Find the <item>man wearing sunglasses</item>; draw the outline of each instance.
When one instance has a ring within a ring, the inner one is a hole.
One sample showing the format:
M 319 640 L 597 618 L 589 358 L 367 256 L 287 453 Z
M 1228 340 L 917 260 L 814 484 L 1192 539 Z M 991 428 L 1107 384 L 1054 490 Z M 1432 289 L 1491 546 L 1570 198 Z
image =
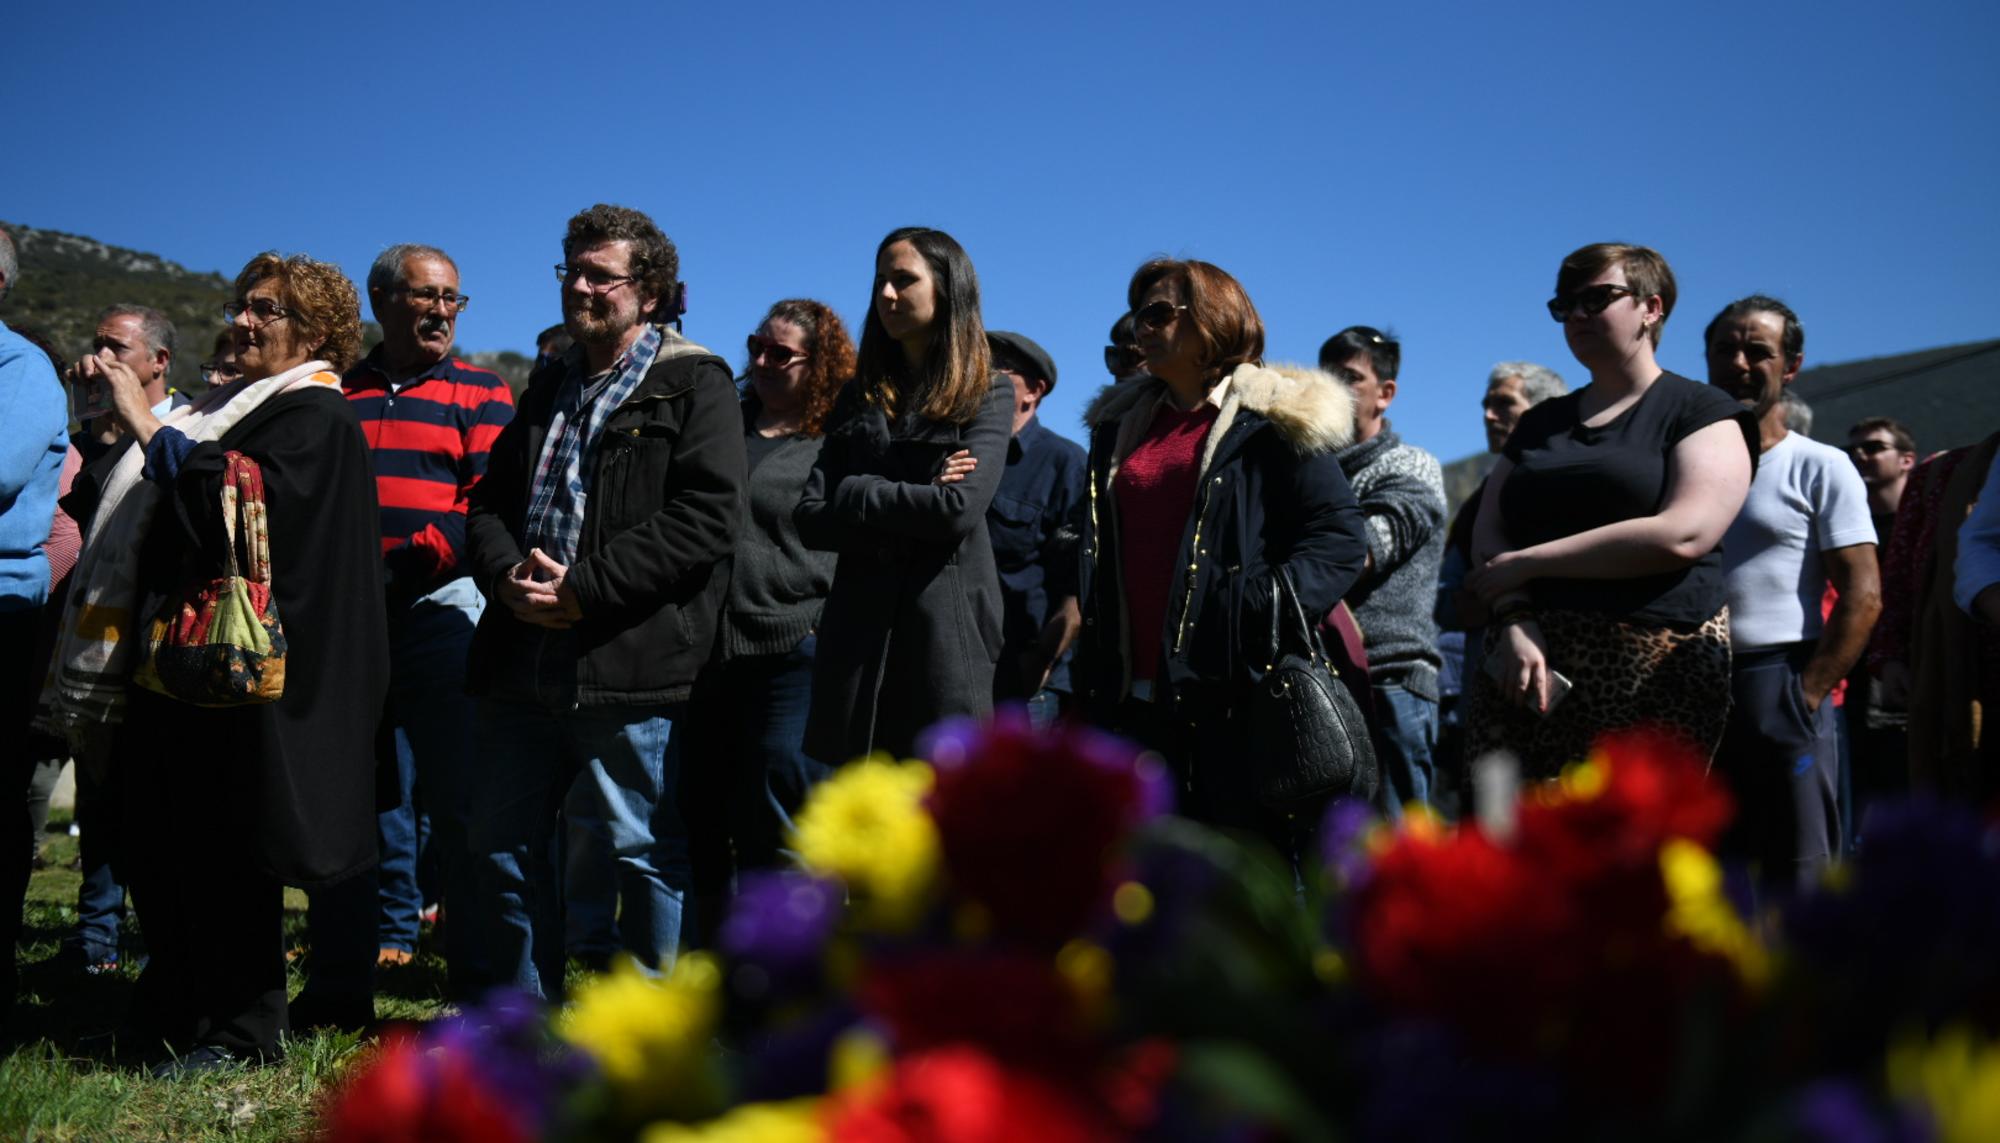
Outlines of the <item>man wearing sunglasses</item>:
M 487 983 L 473 907 L 475 866 L 468 841 L 472 789 L 473 704 L 464 696 L 464 663 L 484 603 L 464 564 L 467 499 L 486 469 L 489 449 L 514 412 L 510 390 L 501 376 L 452 357 L 457 318 L 467 306 L 454 260 L 436 247 L 407 243 L 388 246 L 370 267 L 366 292 L 383 341 L 345 374 L 342 385 L 368 444 L 376 476 L 382 544 L 382 584 L 387 595 L 392 675 L 384 722 L 393 737 L 399 798 L 378 816 L 379 870 L 315 894 L 307 917 L 314 968 L 292 1010 L 293 1026 L 354 1026 L 371 1016 L 373 971 L 408 964 L 415 951 L 425 899 L 416 876 L 425 847 L 436 858 L 450 993 L 461 1001 L 478 996 Z
M 1759 865 L 1764 883 L 1777 887 L 1810 880 L 1842 850 L 1845 825 L 1840 816 L 1838 714 L 1829 694 L 1860 657 L 1881 608 L 1874 532 L 1862 480 L 1840 451 L 1788 430 L 1781 395 L 1802 366 L 1804 334 L 1796 315 L 1778 299 L 1753 294 L 1726 306 L 1703 332 L 1710 384 L 1731 395 L 1757 419 L 1760 451 L 1746 502 L 1723 538 L 1723 568 L 1730 620 L 1732 704 L 1714 765 L 1738 797 L 1739 813 L 1725 846 Z M 1839 595 L 1830 615 L 1822 617 L 1822 599 L 1829 580 Z
M 1886 545 L 1909 476 L 1919 458 L 1912 434 L 1902 423 L 1885 416 L 1865 418 L 1849 429 L 1846 450 L 1868 490 L 1870 513 L 1876 528 L 1878 545 Z
M 994 371 L 1012 380 L 1016 399 L 1013 435 L 1000 485 L 987 515 L 1003 602 L 1003 648 L 995 679 L 995 702 L 1026 703 L 1032 720 L 1043 727 L 1053 722 L 1071 693 L 1069 674 L 1070 648 L 1082 626 L 1077 596 L 1077 543 L 1082 529 L 1076 514 L 1085 508 L 1086 457 L 1081 447 L 1041 426 L 1035 414 L 1055 383 L 1056 367 L 1042 346 L 1022 334 L 990 330 L 987 335 Z
M 1145 363 L 1144 356 L 1138 345 L 1135 321 L 1132 313 L 1128 312 L 1119 317 L 1110 330 L 1109 341 L 1104 350 L 1105 366 L 1115 381 L 1122 382 L 1145 376 Z
M 1891 664 L 1879 679 L 1863 659 L 1848 675 L 1848 722 L 1854 820 L 1861 822 L 1870 803 L 1902 794 L 1908 790 L 1908 668 L 1900 663 Z M 1879 416 L 1864 419 L 1849 429 L 1846 450 L 1868 491 L 1869 510 L 1875 529 L 1878 559 L 1885 553 L 1908 480 L 1918 460 L 1917 445 L 1907 427 L 1893 418 Z

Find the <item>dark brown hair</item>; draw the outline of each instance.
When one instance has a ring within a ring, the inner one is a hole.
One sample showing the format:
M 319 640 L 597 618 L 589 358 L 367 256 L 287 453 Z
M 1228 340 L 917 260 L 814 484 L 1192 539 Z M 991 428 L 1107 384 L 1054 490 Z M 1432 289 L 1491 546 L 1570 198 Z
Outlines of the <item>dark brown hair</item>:
M 269 250 L 252 258 L 234 279 L 234 298 L 240 302 L 255 286 L 267 280 L 275 281 L 280 304 L 292 313 L 289 319 L 310 349 L 310 356 L 326 362 L 336 373 L 345 371 L 360 356 L 361 330 L 358 294 L 353 284 L 337 266 L 300 254 L 286 257 Z
M 761 329 L 773 320 L 783 320 L 799 327 L 805 336 L 806 360 L 805 386 L 806 390 L 802 434 L 809 437 L 822 436 L 825 421 L 842 389 L 855 375 L 857 362 L 856 351 L 843 321 L 830 307 L 816 300 L 795 298 L 782 300 L 773 305 L 759 324 Z
M 630 243 L 630 271 L 642 296 L 658 303 L 645 318 L 656 323 L 671 321 L 678 315 L 667 311 L 678 286 L 679 261 L 676 247 L 647 215 L 635 209 L 599 203 L 570 218 L 562 245 L 565 259 L 612 240 Z
M 1232 275 L 1205 261 L 1158 258 L 1144 264 L 1135 272 L 1128 287 L 1128 307 L 1136 313 L 1145 294 L 1158 283 L 1171 279 L 1180 283 L 1202 351 L 1200 359 L 1206 381 L 1212 385 L 1240 365 L 1262 362 L 1265 340 L 1264 326 L 1246 290 Z
M 1629 287 L 1633 290 L 1638 302 L 1657 295 L 1662 299 L 1662 319 L 1648 328 L 1650 339 L 1657 348 L 1666 321 L 1673 311 L 1677 296 L 1677 288 L 1673 272 L 1663 256 L 1651 248 L 1621 243 L 1597 243 L 1582 247 L 1565 257 L 1559 268 L 1555 291 L 1558 297 L 1567 296 L 1592 278 L 1615 265 L 1622 268 Z
M 894 230 L 879 243 L 874 264 L 879 265 L 882 253 L 897 242 L 908 242 L 924 260 L 931 274 L 936 301 L 931 335 L 920 377 L 909 377 L 901 346 L 888 334 L 876 311 L 874 286 L 871 290 L 860 347 L 857 372 L 862 398 L 894 419 L 906 410 L 937 421 L 965 425 L 975 417 L 992 384 L 991 361 L 981 315 L 978 281 L 971 260 L 960 244 L 946 232 L 919 226 Z
M 1859 421 L 1848 430 L 1849 438 L 1879 430 L 1888 433 L 1898 451 L 1914 454 L 1918 451 L 1913 436 L 1907 427 L 1895 419 L 1885 416 L 1872 416 Z

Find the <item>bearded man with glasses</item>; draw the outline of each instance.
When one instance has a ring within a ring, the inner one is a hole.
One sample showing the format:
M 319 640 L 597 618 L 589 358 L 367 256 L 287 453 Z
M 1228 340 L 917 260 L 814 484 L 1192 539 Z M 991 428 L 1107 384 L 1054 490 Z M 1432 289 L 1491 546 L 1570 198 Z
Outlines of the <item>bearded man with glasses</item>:
M 635 209 L 599 204 L 570 219 L 558 269 L 565 326 L 577 344 L 531 377 L 517 416 L 495 443 L 488 475 L 473 491 L 468 530 L 472 574 L 494 603 L 481 618 L 469 667 L 471 687 L 481 696 L 478 741 L 482 772 L 473 839 L 481 858 L 482 916 L 490 926 L 495 982 L 554 997 L 561 991 L 565 953 L 550 852 L 561 806 L 573 781 L 606 828 L 620 886 L 620 941 L 644 967 L 666 969 L 676 955 L 690 870 L 688 838 L 677 797 L 681 722 L 694 679 L 715 641 L 734 539 L 744 517 L 748 462 L 733 372 L 722 358 L 681 336 L 675 327 L 685 307 L 677 250 L 650 218 Z

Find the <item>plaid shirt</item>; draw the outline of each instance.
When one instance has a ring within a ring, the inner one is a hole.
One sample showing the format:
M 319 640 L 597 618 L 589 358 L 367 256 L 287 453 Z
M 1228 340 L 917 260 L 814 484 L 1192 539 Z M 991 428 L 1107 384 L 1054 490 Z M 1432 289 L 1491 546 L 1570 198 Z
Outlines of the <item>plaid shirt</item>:
M 556 399 L 544 447 L 532 479 L 524 532 L 529 544 L 565 566 L 574 563 L 578 551 L 588 495 L 584 476 L 591 468 L 602 429 L 611 412 L 629 398 L 655 360 L 663 339 L 659 328 L 649 323 L 634 344 L 605 372 L 589 377 L 583 375 L 584 361 L 580 346 L 569 359 L 563 386 Z

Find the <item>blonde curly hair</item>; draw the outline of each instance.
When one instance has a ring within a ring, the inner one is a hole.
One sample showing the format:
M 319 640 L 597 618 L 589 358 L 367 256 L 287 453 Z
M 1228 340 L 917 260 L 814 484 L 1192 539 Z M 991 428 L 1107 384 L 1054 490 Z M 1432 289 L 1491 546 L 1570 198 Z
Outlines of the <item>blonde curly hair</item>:
M 360 357 L 361 327 L 358 293 L 354 285 L 337 266 L 299 254 L 286 257 L 268 250 L 252 258 L 234 280 L 234 295 L 240 302 L 254 286 L 267 280 L 275 281 L 281 305 L 292 312 L 291 321 L 306 344 L 316 346 L 310 356 L 327 362 L 335 372 L 344 372 Z

